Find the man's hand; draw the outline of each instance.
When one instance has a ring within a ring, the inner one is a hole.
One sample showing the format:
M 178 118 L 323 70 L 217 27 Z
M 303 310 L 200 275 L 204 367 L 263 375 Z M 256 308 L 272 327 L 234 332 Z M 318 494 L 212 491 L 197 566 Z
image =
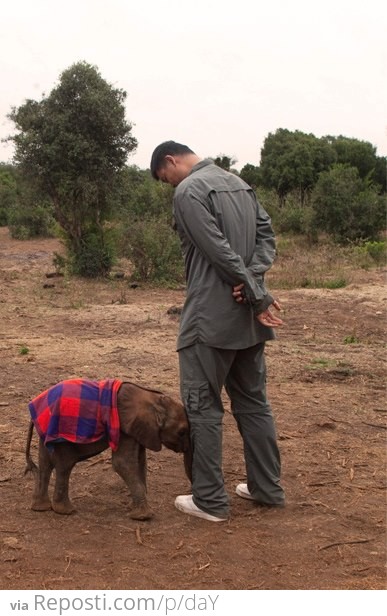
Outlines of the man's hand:
M 283 325 L 283 321 L 278 317 L 271 312 L 270 307 L 263 312 L 255 316 L 262 325 L 269 327 L 277 327 Z M 243 294 L 242 290 L 244 286 L 243 283 L 233 287 L 232 294 L 236 302 L 241 303 L 246 303 L 246 299 Z M 276 310 L 280 311 L 281 307 L 277 300 L 274 300 L 272 304 L 271 304 Z
M 283 320 L 278 317 L 271 312 L 270 307 L 262 313 L 256 315 L 256 319 L 263 325 L 269 327 L 277 327 L 283 325 Z M 274 300 L 272 304 L 277 310 L 282 310 L 277 300 Z
M 243 283 L 233 287 L 233 292 L 232 294 L 235 300 L 239 303 L 246 303 L 247 301 L 242 292 L 242 290 L 244 286 L 244 284 Z

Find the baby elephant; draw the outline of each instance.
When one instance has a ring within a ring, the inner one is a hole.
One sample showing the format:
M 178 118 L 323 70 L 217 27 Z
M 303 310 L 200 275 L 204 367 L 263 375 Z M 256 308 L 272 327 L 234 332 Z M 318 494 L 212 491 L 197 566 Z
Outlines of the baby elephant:
M 27 440 L 26 453 L 27 466 L 25 472 L 33 471 L 36 482 L 31 509 L 38 511 L 53 509 L 56 513 L 69 514 L 75 511 L 68 495 L 70 473 L 76 463 L 94 456 L 111 447 L 113 468 L 123 479 L 129 488 L 132 500 L 132 508 L 129 515 L 132 519 L 145 520 L 151 518 L 152 514 L 147 501 L 146 478 L 146 448 L 159 452 L 163 445 L 176 452 L 183 452 L 186 475 L 190 481 L 192 460 L 188 421 L 183 405 L 160 392 L 115 379 L 96 381 L 73 379 L 58 383 L 35 398 L 29 405 L 31 417 Z M 40 437 L 38 467 L 31 459 L 30 448 L 34 426 Z M 52 504 L 48 495 L 48 487 L 53 468 L 56 475 Z

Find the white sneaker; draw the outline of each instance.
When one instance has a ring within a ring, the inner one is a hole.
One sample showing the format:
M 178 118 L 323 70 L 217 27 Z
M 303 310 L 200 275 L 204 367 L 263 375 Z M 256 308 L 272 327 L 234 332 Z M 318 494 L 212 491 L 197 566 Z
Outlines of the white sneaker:
M 238 484 L 235 491 L 237 495 L 245 499 L 250 500 L 254 500 L 250 492 L 249 491 L 246 483 L 242 483 Z
M 249 491 L 246 483 L 240 483 L 242 484 L 238 484 L 235 491 L 237 495 L 245 499 L 254 501 L 255 500 Z M 263 503 L 256 501 L 258 505 L 268 507 L 274 507 L 281 508 L 285 507 L 285 501 L 277 503 Z
M 215 522 L 220 522 L 225 521 L 228 519 L 215 516 L 207 513 L 197 507 L 193 501 L 192 495 L 181 495 L 176 497 L 175 502 L 175 507 L 180 511 L 184 513 L 210 521 Z

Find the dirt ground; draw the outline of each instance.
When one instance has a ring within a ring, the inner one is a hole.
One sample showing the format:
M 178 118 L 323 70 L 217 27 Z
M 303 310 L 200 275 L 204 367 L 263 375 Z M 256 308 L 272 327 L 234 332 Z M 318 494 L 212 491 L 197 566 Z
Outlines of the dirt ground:
M 167 310 L 184 302 L 184 290 L 154 290 L 141 285 L 133 289 L 126 278 L 101 282 L 46 277 L 53 272 L 52 257 L 61 247 L 56 239 L 24 241 L 11 240 L 4 227 L 0 231 L 0 503 L 0 588 L 6 589 L 386 589 L 386 537 L 385 500 L 386 406 L 385 373 L 386 288 L 384 272 L 352 272 L 352 285 L 336 290 L 299 289 L 275 292 L 283 305 L 285 323 L 276 340 L 267 345 L 268 391 L 275 415 L 281 451 L 287 506 L 279 511 L 260 507 L 235 496 L 235 485 L 245 479 L 241 440 L 225 396 L 224 443 L 224 475 L 233 508 L 229 523 L 214 524 L 181 514 L 174 507 L 175 496 L 189 491 L 181 456 L 165 449 L 148 455 L 149 501 L 155 513 L 153 520 L 139 523 L 129 518 L 130 497 L 121 479 L 112 470 L 108 452 L 76 466 L 72 476 L 71 495 L 78 511 L 70 516 L 31 511 L 32 477 L 24 476 L 26 435 L 29 418 L 27 404 L 31 398 L 62 379 L 74 377 L 126 379 L 179 396 L 177 354 L 174 350 L 179 318 Z M 37 439 L 34 435 L 33 456 L 36 461 Z

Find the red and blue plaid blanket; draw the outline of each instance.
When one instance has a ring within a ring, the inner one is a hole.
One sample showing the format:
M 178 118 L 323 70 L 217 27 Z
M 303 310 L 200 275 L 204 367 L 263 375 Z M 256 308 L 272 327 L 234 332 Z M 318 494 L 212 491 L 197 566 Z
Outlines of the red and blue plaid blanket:
M 117 393 L 123 381 L 115 379 L 107 379 L 99 381 L 94 381 L 83 379 L 73 379 L 63 381 L 43 392 L 29 403 L 29 410 L 36 429 L 45 445 L 64 440 L 81 444 L 93 442 L 106 438 L 112 450 L 116 450 L 118 446 L 120 427 L 117 404 Z

